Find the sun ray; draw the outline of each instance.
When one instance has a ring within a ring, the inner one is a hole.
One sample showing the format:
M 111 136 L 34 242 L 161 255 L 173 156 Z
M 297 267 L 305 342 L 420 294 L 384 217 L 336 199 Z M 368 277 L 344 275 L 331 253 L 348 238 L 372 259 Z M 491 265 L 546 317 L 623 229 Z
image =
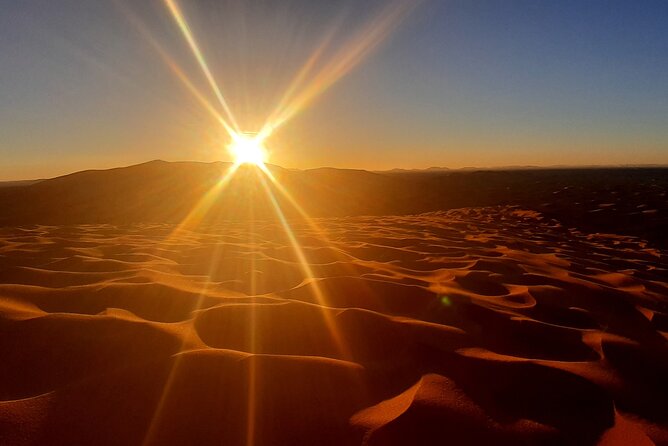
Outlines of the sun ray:
M 239 166 L 238 164 L 232 164 L 225 173 L 216 183 L 212 188 L 207 191 L 193 207 L 186 217 L 178 224 L 170 235 L 168 239 L 185 230 L 195 228 L 206 216 L 218 197 L 232 179 L 236 172 Z
M 193 54 L 204 74 L 210 86 L 227 115 L 235 130 L 239 133 L 239 128 L 229 106 L 216 82 L 202 53 L 179 6 L 175 0 L 164 0 L 167 7 L 178 26 L 189 46 Z
M 156 39 L 152 35 L 143 21 L 119 0 L 115 0 L 115 3 L 135 28 L 156 52 L 174 75 L 179 79 L 186 88 L 204 108 L 208 112 L 210 113 L 217 122 L 223 126 L 227 133 L 231 136 L 237 133 L 228 122 L 220 114 L 216 109 L 190 80 L 182 69 Z
M 246 446 L 255 446 L 255 422 L 257 406 L 257 385 L 258 365 L 255 357 L 248 358 L 248 392 L 246 430 Z M 253 354 L 257 353 L 257 336 L 256 305 L 251 305 L 249 310 L 250 312 L 250 323 L 248 328 L 250 343 L 250 353 Z M 256 267 L 256 252 L 253 250 L 251 258 L 250 291 L 250 295 L 255 298 L 257 291 L 257 287 L 256 278 L 257 274 Z M 249 246 L 255 247 L 255 225 L 254 210 L 252 206 L 249 209 L 249 227 L 248 236 Z
M 381 43 L 392 33 L 401 22 L 421 1 L 396 0 L 388 4 L 379 15 L 369 22 L 351 39 L 308 81 L 309 75 L 313 72 L 334 37 L 338 26 L 332 26 L 299 70 L 274 109 L 257 135 L 259 141 L 265 141 L 280 127 L 310 105 L 319 96 L 358 65 Z M 223 118 L 198 90 L 174 61 L 151 36 L 139 19 L 126 12 L 144 36 L 158 52 L 168 66 L 202 105 L 225 129 L 233 141 L 242 134 L 232 112 L 215 79 L 184 15 L 176 0 L 162 0 L 167 8 L 182 34 L 207 81 L 226 114 L 228 119 Z
M 264 176 L 260 175 L 260 180 L 274 210 L 296 256 L 300 267 L 315 298 L 318 304 L 325 307 L 329 306 L 325 295 L 320 287 L 307 259 L 275 196 L 268 185 Z M 339 352 L 345 360 L 352 360 L 352 354 L 345 342 L 336 324 L 327 311 L 324 308 L 322 312 L 323 319 L 334 341 Z
M 322 39 L 315 49 L 306 60 L 302 66 L 297 72 L 286 90 L 280 100 L 272 115 L 268 118 L 265 124 L 262 128 L 259 134 L 263 139 L 268 138 L 273 131 L 272 126 L 268 124 L 277 119 L 277 112 L 287 107 L 290 101 L 300 88 L 307 80 L 309 75 L 315 68 L 318 62 L 322 57 L 325 51 L 329 46 L 336 32 L 337 26 L 332 26 Z
M 317 224 L 314 219 L 310 217 L 304 209 L 292 195 L 275 177 L 270 170 L 265 167 L 263 171 L 275 187 L 313 231 L 317 237 L 324 241 L 327 246 L 332 247 L 335 245 L 328 236 L 324 229 Z M 339 250 L 335 249 L 333 251 L 337 257 L 341 260 L 344 267 L 350 274 L 355 275 L 360 274 L 354 268 L 350 262 L 350 258 L 345 256 Z M 384 308 L 385 306 L 382 299 L 374 299 L 377 306 Z M 363 282 L 360 284 L 368 290 L 370 297 L 374 295 L 370 287 Z
M 358 65 L 389 36 L 417 5 L 420 1 L 396 1 L 389 3 L 377 17 L 371 21 L 332 58 L 322 69 L 315 74 L 310 82 L 290 99 L 283 99 L 270 117 L 260 133 L 264 135 L 269 135 L 311 104 L 314 100 Z M 297 78 L 304 77 L 304 71 L 310 71 L 324 49 L 320 45 L 298 73 Z
M 197 338 L 197 333 L 194 325 L 189 325 L 176 355 L 174 355 L 174 361 L 169 369 L 166 382 L 161 395 L 159 399 L 143 440 L 142 446 L 147 446 L 151 445 L 155 436 L 158 432 L 161 417 L 175 380 L 176 380 L 183 356 L 182 354 L 191 337 Z M 207 280 L 203 286 L 194 302 L 192 312 L 200 310 L 209 290 L 211 280 Z M 216 269 L 217 269 L 220 262 L 220 252 L 222 248 L 220 244 L 215 247 L 208 272 L 208 276 L 210 279 Z

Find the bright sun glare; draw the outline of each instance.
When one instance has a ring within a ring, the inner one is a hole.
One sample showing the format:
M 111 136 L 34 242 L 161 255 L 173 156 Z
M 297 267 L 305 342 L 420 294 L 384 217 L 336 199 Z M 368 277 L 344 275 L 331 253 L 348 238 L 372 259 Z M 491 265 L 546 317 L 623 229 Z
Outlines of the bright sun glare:
M 239 165 L 244 164 L 248 164 L 255 165 L 260 167 L 264 166 L 267 156 L 267 152 L 263 144 L 264 141 L 258 135 L 243 133 L 233 135 L 232 141 L 228 147 L 228 149 L 234 159 L 235 164 Z

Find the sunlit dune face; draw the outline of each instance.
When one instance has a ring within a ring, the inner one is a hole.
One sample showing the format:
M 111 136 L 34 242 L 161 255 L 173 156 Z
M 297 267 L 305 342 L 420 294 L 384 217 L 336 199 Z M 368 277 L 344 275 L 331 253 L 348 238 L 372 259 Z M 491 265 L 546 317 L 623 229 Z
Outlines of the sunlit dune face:
M 263 144 L 264 140 L 257 135 L 251 134 L 244 134 L 243 133 L 233 135 L 232 141 L 228 147 L 228 149 L 232 156 L 236 165 L 247 164 L 254 165 L 260 167 L 264 166 L 264 164 L 267 158 L 267 151 Z

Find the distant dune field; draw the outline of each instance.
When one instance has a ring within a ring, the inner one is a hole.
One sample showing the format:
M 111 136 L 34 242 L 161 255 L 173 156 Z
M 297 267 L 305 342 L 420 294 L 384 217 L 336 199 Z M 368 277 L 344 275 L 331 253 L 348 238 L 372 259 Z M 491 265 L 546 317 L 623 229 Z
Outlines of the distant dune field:
M 0 228 L 0 436 L 2 445 L 127 445 L 242 444 L 275 445 L 578 444 L 621 445 L 668 444 L 668 315 L 665 252 L 632 236 L 586 234 L 530 210 L 502 205 L 404 216 L 325 218 L 292 223 L 294 238 L 288 236 L 280 222 L 226 222 L 181 231 L 172 224 L 92 225 L 41 225 Z

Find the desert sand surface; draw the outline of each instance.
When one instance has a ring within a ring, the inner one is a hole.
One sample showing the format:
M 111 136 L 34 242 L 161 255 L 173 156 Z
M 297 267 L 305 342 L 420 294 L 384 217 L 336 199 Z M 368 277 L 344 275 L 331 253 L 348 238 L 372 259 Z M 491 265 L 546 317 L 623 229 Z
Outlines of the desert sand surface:
M 637 445 L 668 444 L 668 272 L 663 248 L 636 236 L 583 232 L 532 210 L 516 206 L 491 206 L 399 216 L 318 217 L 311 222 L 290 220 L 291 234 L 280 221 L 215 222 L 188 229 L 169 223 L 4 226 L 0 231 L 0 435 L 2 445 L 489 445 L 546 444 Z

